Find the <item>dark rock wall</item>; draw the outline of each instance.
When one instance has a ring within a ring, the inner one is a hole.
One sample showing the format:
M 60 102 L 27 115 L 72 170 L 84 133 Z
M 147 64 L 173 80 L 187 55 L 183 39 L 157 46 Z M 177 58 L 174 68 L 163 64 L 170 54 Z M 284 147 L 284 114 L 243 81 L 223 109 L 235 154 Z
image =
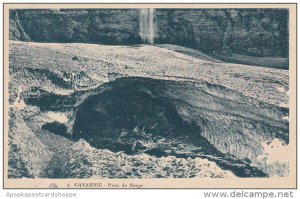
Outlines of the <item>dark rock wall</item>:
M 20 22 L 25 30 L 33 41 L 42 42 L 77 42 L 92 43 L 115 44 L 125 44 L 136 43 L 140 41 L 139 30 L 138 10 L 103 10 L 76 10 L 29 10 L 11 11 L 10 16 L 11 21 L 10 32 L 10 39 L 17 40 L 22 40 L 22 38 L 17 36 L 15 23 L 16 13 L 19 15 Z
M 288 53 L 288 10 L 274 10 L 270 9 L 258 10 L 253 10 L 246 9 L 242 10 L 216 9 L 182 9 L 178 10 L 174 9 L 167 9 L 165 10 L 158 10 L 156 17 L 157 31 L 157 35 L 156 42 L 178 44 L 202 50 L 204 52 L 212 53 L 215 52 L 224 54 L 229 53 L 235 53 L 253 56 L 263 56 L 286 57 Z
M 194 48 L 210 54 L 216 53 L 221 54 L 235 53 L 253 56 L 288 57 L 288 10 L 280 9 L 275 10 L 273 9 L 157 9 L 154 16 L 155 28 L 155 43 L 171 43 Z M 11 10 L 10 15 L 10 39 L 41 42 L 76 42 L 110 44 L 135 44 L 142 43 L 139 33 L 139 9 L 100 9 L 74 10 L 70 9 L 66 10 L 60 10 L 17 10 Z

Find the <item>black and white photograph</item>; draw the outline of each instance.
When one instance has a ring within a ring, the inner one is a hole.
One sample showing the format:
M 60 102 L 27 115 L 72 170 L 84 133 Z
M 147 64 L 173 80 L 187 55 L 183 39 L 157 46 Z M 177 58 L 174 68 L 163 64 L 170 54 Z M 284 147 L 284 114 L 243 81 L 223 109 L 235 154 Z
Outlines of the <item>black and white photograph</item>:
M 278 180 L 274 187 L 295 187 L 296 159 L 295 107 L 291 106 L 291 102 L 295 103 L 295 77 L 296 63 L 294 50 L 295 28 L 295 4 L 277 4 L 264 6 L 242 5 L 222 6 L 214 4 L 209 7 L 202 4 L 179 6 L 152 4 L 146 5 L 123 4 L 93 6 L 81 4 L 76 6 L 55 4 L 49 5 L 7 4 L 6 44 L 7 61 L 5 66 L 4 93 L 4 117 L 7 122 L 4 135 L 5 161 L 4 173 L 7 187 L 76 188 L 94 188 L 79 181 L 124 180 L 141 183 L 159 179 L 158 184 L 153 183 L 143 186 L 153 188 L 191 186 L 175 180 L 183 179 L 202 182 L 194 187 L 212 187 L 210 179 L 220 187 L 226 187 L 226 181 L 238 183 L 247 188 L 247 180 Z M 272 183 L 258 184 L 252 183 L 250 187 L 272 187 Z M 118 184 L 109 186 L 104 184 L 102 188 L 121 188 Z M 65 183 L 58 180 L 72 180 L 80 183 Z M 16 184 L 23 181 L 32 183 Z M 163 180 L 169 180 L 165 186 Z

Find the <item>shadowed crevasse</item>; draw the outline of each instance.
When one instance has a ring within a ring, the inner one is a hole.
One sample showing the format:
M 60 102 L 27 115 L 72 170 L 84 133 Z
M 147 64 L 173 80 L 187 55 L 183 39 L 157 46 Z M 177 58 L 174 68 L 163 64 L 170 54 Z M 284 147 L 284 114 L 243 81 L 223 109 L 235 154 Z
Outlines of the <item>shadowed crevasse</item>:
M 261 142 L 279 138 L 286 144 L 288 143 L 288 125 L 280 120 L 287 111 L 276 107 L 253 100 L 249 101 L 244 96 L 224 88 L 219 88 L 215 85 L 203 83 L 178 82 L 140 78 L 121 78 L 109 83 L 108 87 L 100 92 L 89 96 L 78 108 L 72 134 L 73 140 L 83 138 L 96 148 L 109 149 L 116 152 L 123 151 L 128 154 L 134 154 L 142 152 L 159 157 L 163 156 L 172 155 L 179 157 L 191 158 L 200 157 L 215 161 L 221 168 L 230 170 L 236 175 L 242 177 L 267 176 L 264 173 L 250 166 L 250 160 L 261 152 Z
M 73 118 L 65 126 L 59 123 L 49 123 L 42 126 L 42 128 L 51 132 L 74 140 L 85 139 L 91 146 L 101 149 L 108 149 L 114 152 L 124 152 L 130 155 L 144 153 L 158 157 L 171 155 L 180 158 L 204 158 L 217 163 L 220 167 L 231 171 L 236 175 L 242 177 L 262 177 L 267 175 L 250 165 L 263 151 L 262 143 L 271 141 L 275 138 L 279 138 L 284 144 L 288 144 L 288 121 L 281 119 L 288 115 L 288 109 L 268 104 L 240 94 L 224 87 L 204 82 L 174 81 L 135 77 L 121 78 L 103 84 L 98 88 L 83 92 L 75 93 L 69 96 L 50 95 L 52 100 L 44 100 L 49 98 L 49 94 L 45 93 L 39 97 L 29 95 L 23 96 L 26 104 L 37 106 L 42 110 L 68 110 L 74 113 Z

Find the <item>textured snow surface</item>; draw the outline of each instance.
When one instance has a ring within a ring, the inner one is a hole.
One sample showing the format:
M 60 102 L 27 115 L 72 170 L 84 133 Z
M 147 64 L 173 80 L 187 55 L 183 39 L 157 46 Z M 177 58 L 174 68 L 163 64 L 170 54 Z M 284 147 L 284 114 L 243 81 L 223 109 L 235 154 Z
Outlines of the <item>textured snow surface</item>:
M 177 111 L 186 120 L 200 120 L 202 113 L 208 122 L 202 135 L 220 151 L 241 157 L 249 157 L 254 164 L 272 176 L 281 176 L 287 174 L 289 153 L 286 153 L 287 160 L 277 156 L 279 151 L 288 151 L 288 103 L 289 71 L 276 69 L 206 61 L 161 47 L 149 45 L 131 46 L 111 46 L 91 44 L 72 44 L 38 43 L 10 41 L 10 80 L 9 84 L 10 98 L 10 147 L 11 153 L 10 160 L 20 162 L 17 169 L 12 166 L 9 172 L 12 177 L 48 177 L 57 175 L 55 168 L 63 168 L 63 176 L 82 177 L 120 177 L 124 176 L 141 177 L 159 177 L 159 173 L 163 177 L 230 177 L 234 175 L 229 171 L 223 171 L 213 162 L 199 158 L 189 160 L 181 158 L 169 157 L 156 158 L 145 154 L 130 156 L 122 153 L 117 154 L 107 150 L 95 149 L 82 140 L 75 144 L 64 137 L 40 130 L 43 125 L 55 121 L 65 125 L 70 134 L 76 116 L 76 108 L 88 97 L 98 92 L 93 90 L 106 83 L 122 77 L 130 77 L 134 76 L 188 83 L 206 85 L 198 87 L 199 92 L 170 86 L 162 93 L 172 100 L 180 102 L 176 104 Z M 50 100 L 50 106 L 38 106 L 39 99 Z M 148 164 L 152 165 L 151 169 L 159 172 L 142 171 Z M 117 162 L 119 166 L 112 170 L 113 162 Z M 183 162 L 183 167 L 172 166 L 174 161 L 178 166 Z M 36 100 L 34 104 L 29 105 L 30 100 Z M 18 173 L 19 169 L 28 174 Z M 279 127 L 273 132 L 271 128 Z M 276 141 L 277 136 L 283 138 Z M 135 164 L 142 164 L 141 168 Z M 125 162 L 126 167 L 122 166 Z
M 98 150 L 92 147 L 86 142 L 84 140 L 80 140 L 70 148 L 68 158 L 63 166 L 62 177 L 71 178 L 178 178 L 217 177 L 221 178 L 228 177 L 236 177 L 229 171 L 223 171 L 213 162 L 201 158 L 191 159 L 178 158 L 171 156 L 158 158 L 144 154 L 130 156 L 121 152 L 117 153 L 114 153 L 108 150 Z

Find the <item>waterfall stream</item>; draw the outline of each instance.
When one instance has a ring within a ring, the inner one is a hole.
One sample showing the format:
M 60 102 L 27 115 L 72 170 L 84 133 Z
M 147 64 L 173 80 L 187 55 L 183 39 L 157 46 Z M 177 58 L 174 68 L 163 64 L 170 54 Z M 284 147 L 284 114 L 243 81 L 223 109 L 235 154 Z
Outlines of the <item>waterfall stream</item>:
M 154 9 L 152 8 L 143 8 L 145 9 L 141 9 L 140 14 L 140 35 L 143 41 L 143 42 L 151 44 L 155 43 L 154 42 L 154 21 L 153 23 Z

